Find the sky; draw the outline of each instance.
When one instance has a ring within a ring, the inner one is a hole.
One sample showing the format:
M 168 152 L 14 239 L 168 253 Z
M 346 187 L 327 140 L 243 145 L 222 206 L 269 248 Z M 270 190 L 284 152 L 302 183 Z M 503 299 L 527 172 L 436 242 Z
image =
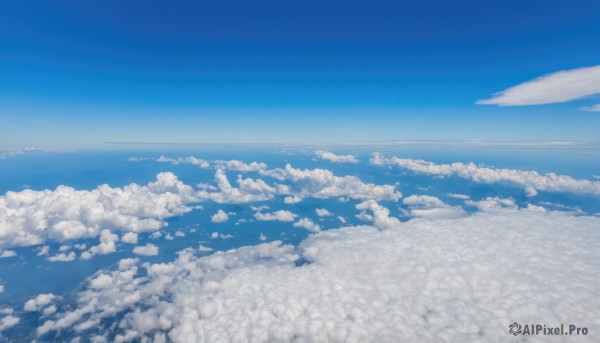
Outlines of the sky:
M 311 1 L 104 1 L 100 3 L 76 1 L 4 1 L 0 6 L 0 147 L 103 148 L 106 142 L 238 143 L 332 143 L 356 141 L 419 139 L 462 140 L 553 140 L 600 141 L 600 119 L 600 75 L 596 67 L 600 60 L 600 3 L 596 1 Z

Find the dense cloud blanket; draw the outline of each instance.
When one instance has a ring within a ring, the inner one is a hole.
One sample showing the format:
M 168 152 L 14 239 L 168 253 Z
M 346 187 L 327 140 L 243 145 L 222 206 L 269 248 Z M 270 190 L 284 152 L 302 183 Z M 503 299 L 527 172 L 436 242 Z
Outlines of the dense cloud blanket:
M 600 301 L 599 295 L 600 256 L 600 219 L 592 217 L 579 217 L 556 212 L 546 213 L 526 210 L 504 209 L 457 219 L 414 219 L 390 229 L 380 230 L 373 227 L 353 227 L 322 232 L 311 236 L 297 248 L 275 242 L 197 257 L 193 250 L 184 251 L 173 263 L 138 266 L 135 260 L 123 260 L 118 270 L 99 273 L 91 279 L 86 289 L 79 294 L 79 307 L 44 323 L 37 333 L 49 338 L 59 329 L 75 327 L 79 334 L 87 335 L 101 319 L 126 310 L 120 327 L 111 334 L 101 331 L 110 341 L 145 336 L 160 341 L 167 338 L 176 342 L 269 342 L 309 341 L 360 342 L 437 341 L 503 341 L 509 339 L 508 326 L 514 322 L 558 325 L 562 323 L 586 326 L 591 334 L 600 332 Z M 577 338 L 591 340 L 595 335 Z M 298 263 L 302 257 L 310 263 Z

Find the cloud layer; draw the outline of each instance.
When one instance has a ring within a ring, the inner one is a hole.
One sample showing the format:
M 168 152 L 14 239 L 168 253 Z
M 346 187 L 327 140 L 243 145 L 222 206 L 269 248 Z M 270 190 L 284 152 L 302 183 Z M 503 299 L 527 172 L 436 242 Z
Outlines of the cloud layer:
M 78 306 L 68 312 L 55 315 L 38 329 L 38 334 L 52 336 L 56 330 L 72 330 L 80 334 L 105 334 L 110 341 L 147 337 L 156 341 L 195 342 L 230 341 L 234 342 L 301 341 L 502 341 L 508 337 L 508 325 L 514 321 L 549 324 L 576 323 L 596 333 L 600 328 L 600 301 L 597 295 L 597 276 L 600 272 L 600 220 L 596 218 L 510 209 L 502 209 L 459 219 L 430 220 L 416 219 L 382 231 L 372 227 L 356 227 L 322 232 L 308 238 L 298 248 L 274 242 L 198 257 L 190 248 L 171 263 L 138 265 L 136 259 L 121 260 L 118 270 L 98 273 L 78 296 Z M 109 328 L 96 330 L 102 319 L 118 313 L 125 313 L 120 323 Z M 297 267 L 300 256 L 311 262 Z M 371 202 L 362 207 L 375 207 Z
M 581 179 L 575 179 L 568 176 L 552 173 L 540 174 L 535 171 L 527 171 L 512 169 L 502 169 L 490 167 L 484 167 L 471 163 L 466 164 L 458 162 L 447 164 L 438 164 L 422 160 L 412 159 L 405 159 L 396 157 L 386 158 L 379 153 L 374 153 L 370 161 L 374 165 L 393 165 L 419 173 L 434 175 L 450 176 L 452 175 L 471 180 L 478 183 L 505 183 L 519 186 L 523 188 L 528 196 L 535 196 L 537 191 L 558 192 L 567 192 L 583 194 L 587 193 L 600 195 L 600 182 Z

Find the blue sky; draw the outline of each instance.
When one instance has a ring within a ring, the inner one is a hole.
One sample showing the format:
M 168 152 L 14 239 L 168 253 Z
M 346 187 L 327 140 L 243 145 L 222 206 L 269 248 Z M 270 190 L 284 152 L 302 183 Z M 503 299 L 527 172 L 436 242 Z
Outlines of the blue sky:
M 597 99 L 531 106 L 501 107 L 475 104 L 476 100 L 489 98 L 492 94 L 548 73 L 598 65 L 600 58 L 600 3 L 596 1 L 417 1 L 189 1 L 105 1 L 98 3 L 75 1 L 21 1 L 0 3 L 0 147 L 32 145 L 43 147 L 101 147 L 107 141 L 184 142 L 330 142 L 400 139 L 574 140 L 599 141 L 600 113 L 577 110 L 598 103 Z

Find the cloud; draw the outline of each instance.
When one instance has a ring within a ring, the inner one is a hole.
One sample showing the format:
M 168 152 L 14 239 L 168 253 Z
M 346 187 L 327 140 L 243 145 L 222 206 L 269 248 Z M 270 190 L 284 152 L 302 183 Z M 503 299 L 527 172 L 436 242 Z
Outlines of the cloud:
M 244 172 L 254 172 L 262 170 L 265 170 L 269 167 L 265 163 L 253 162 L 248 164 L 238 160 L 233 160 L 225 161 L 221 160 L 217 160 L 212 162 L 217 165 L 218 168 L 224 168 L 228 170 Z
M 160 157 L 155 159 L 156 162 L 170 163 L 173 165 L 185 164 L 189 164 L 197 166 L 201 168 L 205 169 L 210 167 L 210 165 L 207 161 L 191 156 L 188 157 L 170 158 L 164 156 L 160 156 Z M 132 161 L 131 157 L 129 160 Z
M 17 253 L 15 251 L 9 250 L 5 250 L 0 253 L 0 259 L 6 258 L 13 257 L 17 256 Z
M 211 218 L 211 222 L 216 223 L 220 223 L 228 221 L 229 217 L 227 213 L 226 213 L 222 210 L 218 210 L 218 212 L 214 214 Z
M 61 253 L 54 256 L 48 257 L 47 260 L 51 262 L 68 262 L 72 261 L 76 258 L 76 254 L 75 253 L 71 251 L 71 252 L 67 254 L 65 253 Z
M 581 179 L 575 179 L 569 176 L 552 173 L 540 174 L 535 171 L 527 171 L 512 169 L 504 169 L 489 167 L 484 167 L 471 163 L 466 164 L 458 162 L 447 164 L 438 164 L 422 160 L 412 159 L 404 159 L 396 157 L 386 158 L 381 153 L 374 153 L 370 163 L 377 165 L 393 165 L 419 173 L 431 175 L 450 176 L 457 176 L 478 183 L 503 183 L 515 185 L 523 188 L 528 196 L 535 196 L 537 191 L 556 192 L 569 192 L 579 194 L 583 194 L 587 193 L 600 195 L 600 182 Z
M 113 188 L 107 185 L 102 185 L 93 190 L 77 190 L 70 187 L 60 186 L 53 190 L 34 191 L 29 189 L 18 192 L 7 192 L 4 196 L 0 196 L 0 247 L 27 246 L 42 244 L 49 240 L 60 242 L 73 239 L 96 237 L 104 229 L 138 232 L 158 230 L 166 225 L 164 219 L 191 211 L 185 204 L 196 200 L 193 189 L 179 181 L 173 173 L 159 173 L 154 181 L 145 186 L 131 184 L 121 188 Z
M 557 103 L 565 102 L 582 98 L 600 93 L 600 66 L 594 66 L 561 71 L 545 75 L 509 88 L 501 92 L 494 94 L 493 98 L 476 101 L 477 104 L 489 104 L 503 106 L 533 105 Z M 592 107 L 593 111 L 598 105 Z
M 476 207 L 481 211 L 485 212 L 490 211 L 507 208 L 516 208 L 516 201 L 512 198 L 486 197 L 485 199 L 477 201 L 469 200 L 465 201 L 465 205 Z
M 56 297 L 54 294 L 50 293 L 45 293 L 47 294 L 40 294 L 34 298 L 27 301 L 24 305 L 24 310 L 29 312 L 34 311 L 40 311 L 45 307 L 51 303 Z
M 369 183 L 364 183 L 358 178 L 354 176 L 335 176 L 331 171 L 323 169 L 304 170 L 293 168 L 289 163 L 283 168 L 278 168 L 259 172 L 263 175 L 269 176 L 281 181 L 290 181 L 292 190 L 295 196 L 300 198 L 309 197 L 318 198 L 341 197 L 349 197 L 353 199 L 367 200 L 368 199 L 397 201 L 403 195 L 391 185 L 377 185 Z
M 331 152 L 320 150 L 316 151 L 315 150 L 315 155 L 319 158 L 325 160 L 327 160 L 332 162 L 345 163 L 357 163 L 358 161 L 355 156 L 351 155 L 337 155 Z
M 469 195 L 461 194 L 451 193 L 447 193 L 446 196 L 457 199 L 466 200 L 470 199 L 470 197 Z
M 209 192 L 202 190 L 197 193 L 198 197 L 202 199 L 209 199 L 218 203 L 246 203 L 269 200 L 273 199 L 274 195 L 278 193 L 277 189 L 268 185 L 263 181 L 259 179 L 255 180 L 250 178 L 243 179 L 240 175 L 237 179 L 238 188 L 233 187 L 229 182 L 225 173 L 223 170 L 217 170 L 215 174 L 215 180 L 219 191 L 213 192 Z
M 137 246 L 133 249 L 133 253 L 137 255 L 148 256 L 153 256 L 158 255 L 158 247 L 152 244 L 149 243 L 144 246 Z
M 289 222 L 294 221 L 295 217 L 297 217 L 297 215 L 289 211 L 285 210 L 279 210 L 272 213 L 264 213 L 258 212 L 254 213 L 254 217 L 258 220 L 261 221 L 274 221 Z
M 294 223 L 293 226 L 297 228 L 302 228 L 312 232 L 317 232 L 321 231 L 321 227 L 310 219 L 305 217 Z
M 438 198 L 433 196 L 421 195 L 412 195 L 402 200 L 404 205 L 410 206 L 410 210 L 408 214 L 412 217 L 425 218 L 458 218 L 466 216 L 467 214 L 461 206 L 451 206 L 445 203 Z
M 362 210 L 360 214 L 356 216 L 362 220 L 372 222 L 374 226 L 380 229 L 390 229 L 398 226 L 402 223 L 396 218 L 389 216 L 390 210 L 380 205 L 374 200 L 368 200 L 360 203 L 356 205 L 356 209 Z M 367 211 L 371 211 L 372 215 L 367 214 Z
M 129 232 L 124 235 L 123 236 L 121 239 L 122 242 L 132 244 L 137 244 L 138 240 L 138 234 L 134 232 Z
M 16 316 L 13 315 L 14 310 L 10 309 L 1 309 L 0 311 L 0 315 L 4 315 L 0 318 L 0 333 L 3 331 L 8 329 L 16 325 L 20 322 L 20 318 Z M 1 335 L 0 338 L 2 337 Z
M 600 112 L 600 104 L 596 104 L 591 106 L 585 107 L 580 108 L 580 110 L 584 111 L 593 112 Z
M 326 209 L 324 208 L 317 208 L 319 209 L 315 209 L 316 213 L 319 217 L 330 216 L 334 215 Z
M 46 152 L 51 151 L 51 150 L 32 147 L 26 147 L 24 148 L 8 148 L 0 149 L 0 159 L 3 159 L 31 153 L 35 153 Z
M 99 272 L 78 295 L 76 306 L 45 321 L 36 331 L 41 335 L 58 330 L 93 335 L 95 329 L 111 342 L 126 338 L 155 340 L 166 337 L 175 342 L 246 341 L 502 341 L 508 337 L 508 325 L 513 322 L 550 324 L 573 323 L 585 326 L 592 332 L 600 331 L 600 324 L 590 318 L 600 317 L 600 301 L 596 293 L 597 276 L 600 272 L 600 219 L 596 218 L 510 209 L 494 212 L 482 212 L 465 218 L 432 220 L 414 219 L 386 231 L 371 227 L 357 227 L 325 231 L 311 236 L 296 248 L 277 241 L 198 257 L 190 250 L 183 251 L 172 263 L 147 264 L 123 263 L 118 270 Z M 118 326 L 102 327 L 102 318 L 114 317 L 118 313 L 124 315 Z M 105 279 L 100 287 L 91 287 L 101 276 Z M 300 256 L 309 262 L 297 265 Z M 541 296 L 560 293 L 560 297 Z

